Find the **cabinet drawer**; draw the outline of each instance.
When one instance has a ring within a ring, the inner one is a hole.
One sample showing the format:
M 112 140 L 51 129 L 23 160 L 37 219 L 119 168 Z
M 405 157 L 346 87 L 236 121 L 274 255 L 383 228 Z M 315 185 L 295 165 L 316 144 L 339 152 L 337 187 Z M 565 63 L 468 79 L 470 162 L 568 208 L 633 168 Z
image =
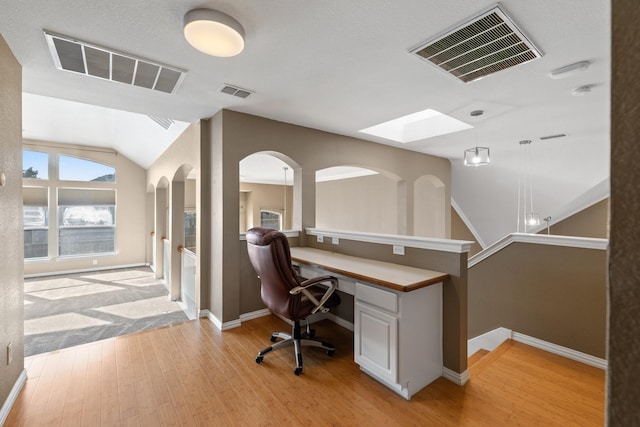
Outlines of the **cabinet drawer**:
M 394 313 L 398 313 L 398 296 L 393 292 L 383 290 L 370 285 L 361 284 L 356 282 L 355 295 L 357 300 L 373 305 Z

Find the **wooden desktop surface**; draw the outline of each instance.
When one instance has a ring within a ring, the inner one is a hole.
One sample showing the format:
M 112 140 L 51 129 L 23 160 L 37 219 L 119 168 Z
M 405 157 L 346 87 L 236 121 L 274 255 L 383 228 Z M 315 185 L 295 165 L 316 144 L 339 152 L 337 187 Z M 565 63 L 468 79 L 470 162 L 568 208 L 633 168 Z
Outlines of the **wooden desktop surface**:
M 291 247 L 291 260 L 304 264 L 384 287 L 403 292 L 407 292 L 441 282 L 449 278 L 449 274 L 440 272 L 363 258 L 350 256 L 313 248 L 301 247 Z

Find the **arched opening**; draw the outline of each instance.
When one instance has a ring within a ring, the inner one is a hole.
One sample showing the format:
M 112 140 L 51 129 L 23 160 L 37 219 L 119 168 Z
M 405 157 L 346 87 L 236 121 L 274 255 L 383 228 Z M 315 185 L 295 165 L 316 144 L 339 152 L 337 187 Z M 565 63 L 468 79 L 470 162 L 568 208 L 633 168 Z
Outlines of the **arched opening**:
M 337 166 L 316 171 L 316 227 L 321 228 L 389 234 L 397 234 L 401 223 L 400 216 L 401 211 L 399 201 L 401 197 L 398 178 L 384 171 L 379 171 L 357 166 Z M 349 212 L 348 216 L 343 214 Z
M 415 236 L 424 237 L 447 238 L 446 234 L 445 185 L 440 179 L 432 175 L 424 175 L 417 179 L 414 184 L 414 223 L 413 228 Z
M 301 209 L 295 198 L 295 187 L 301 185 L 295 180 L 296 171 L 301 168 L 290 158 L 280 153 L 274 152 L 258 152 L 250 155 L 241 160 L 239 164 L 240 184 L 239 229 L 241 233 L 251 228 L 260 226 L 283 230 L 294 229 L 300 225 L 296 222 L 300 215 L 295 213 Z

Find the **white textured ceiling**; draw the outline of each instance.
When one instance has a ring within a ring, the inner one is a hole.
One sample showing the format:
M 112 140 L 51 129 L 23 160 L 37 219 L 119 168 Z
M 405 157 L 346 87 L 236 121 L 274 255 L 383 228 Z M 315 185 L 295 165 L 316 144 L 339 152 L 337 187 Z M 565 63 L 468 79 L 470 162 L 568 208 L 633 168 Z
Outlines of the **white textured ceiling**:
M 485 0 L 359 0 L 319 2 L 293 0 L 263 1 L 238 0 L 210 1 L 135 0 L 102 2 L 79 0 L 42 1 L 30 0 L 0 0 L 0 31 L 23 67 L 23 90 L 29 94 L 72 101 L 136 114 L 126 118 L 122 112 L 95 115 L 95 107 L 87 107 L 84 113 L 73 102 L 51 107 L 60 113 L 69 107 L 75 118 L 71 127 L 59 114 L 46 114 L 37 97 L 25 96 L 25 138 L 37 130 L 37 138 L 111 146 L 145 167 L 150 164 L 172 138 L 142 138 L 154 131 L 143 127 L 162 129 L 145 116 L 152 115 L 187 122 L 209 117 L 225 108 L 444 157 L 452 160 L 452 195 L 456 205 L 486 245 L 515 230 L 519 144 L 521 139 L 532 139 L 535 204 L 541 215 L 555 218 L 607 195 L 609 170 L 610 3 L 602 0 L 506 0 L 499 3 L 544 54 L 543 58 L 465 85 L 412 55 L 409 50 L 495 4 Z M 188 70 L 178 93 L 171 95 L 59 71 L 54 68 L 43 34 L 43 29 Z M 203 6 L 216 8 L 235 17 L 246 29 L 246 49 L 234 58 L 211 58 L 190 47 L 182 35 L 182 18 L 188 10 Z M 430 107 L 473 125 L 474 129 L 404 145 L 357 133 L 359 129 Z M 480 168 L 464 168 L 461 163 L 463 150 L 477 144 L 491 147 L 492 165 Z M 547 76 L 550 70 L 583 60 L 592 61 L 590 69 L 569 79 L 553 80 Z M 245 100 L 216 92 L 223 82 L 256 91 Z M 571 89 L 585 84 L 594 85 L 590 96 L 572 97 Z M 108 123 L 91 122 L 83 135 L 76 125 L 87 114 Z M 539 136 L 566 133 L 566 138 L 540 141 Z M 486 111 L 483 116 L 471 119 L 469 112 L 480 108 Z M 56 130 L 48 138 L 46 127 Z M 55 127 L 45 123 L 55 119 Z

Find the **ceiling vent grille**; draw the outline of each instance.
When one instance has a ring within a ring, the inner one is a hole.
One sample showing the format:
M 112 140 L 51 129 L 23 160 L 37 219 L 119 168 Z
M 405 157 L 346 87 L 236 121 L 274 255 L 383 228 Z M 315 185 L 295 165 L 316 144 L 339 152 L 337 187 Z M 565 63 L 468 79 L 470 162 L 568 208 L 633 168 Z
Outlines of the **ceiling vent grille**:
M 461 26 L 421 45 L 411 51 L 420 58 L 433 64 L 446 72 L 467 83 L 508 68 L 540 58 L 542 54 L 497 5 L 490 10 L 472 19 Z
M 217 91 L 244 99 L 250 96 L 254 92 L 249 90 L 240 88 L 239 87 L 227 84 L 223 84 Z
M 183 79 L 185 71 L 122 53 L 109 49 L 45 31 L 45 35 L 54 63 L 58 69 L 86 75 L 106 80 L 118 82 L 171 94 L 175 93 Z

